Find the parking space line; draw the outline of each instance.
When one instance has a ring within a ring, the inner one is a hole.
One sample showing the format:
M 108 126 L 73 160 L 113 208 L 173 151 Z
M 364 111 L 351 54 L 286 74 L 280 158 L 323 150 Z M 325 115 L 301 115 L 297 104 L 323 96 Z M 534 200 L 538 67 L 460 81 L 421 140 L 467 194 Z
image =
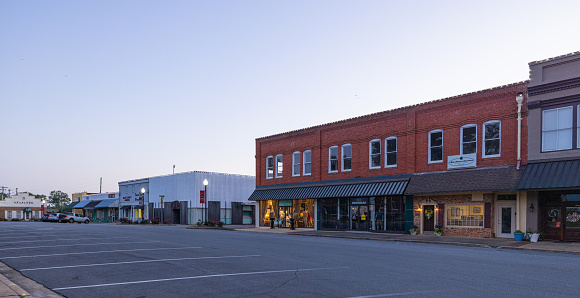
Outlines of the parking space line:
M 38 237 L 43 236 L 51 237 L 48 239 L 54 239 L 55 235 L 56 234 L 45 235 L 47 234 L 37 234 L 23 235 L 21 234 L 20 236 L 0 237 L 0 240 L 11 239 L 17 238 L 20 239 L 27 237 L 36 237 L 34 238 L 38 241 L 44 241 L 44 239 L 38 239 Z M 101 236 L 105 237 L 108 235 L 100 234 L 90 234 L 93 236 Z M 71 236 L 70 233 L 62 233 L 66 236 Z
M 150 243 L 161 242 L 159 241 L 142 241 L 138 242 L 123 242 L 103 243 L 83 244 L 76 244 L 56 245 L 39 246 L 31 247 L 25 247 L 5 248 L 0 248 L 0 251 L 11 250 L 31 249 L 40 248 L 45 248 L 62 247 L 83 246 L 105 245 L 110 244 L 139 244 Z
M 90 267 L 99 266 L 105 266 L 118 265 L 129 264 L 142 263 L 161 262 L 176 261 L 185 260 L 199 260 L 214 259 L 237 258 L 256 257 L 260 257 L 260 255 L 243 255 L 241 256 L 225 256 L 203 257 L 192 257 L 184 258 L 162 259 L 151 260 L 129 261 L 118 262 L 106 263 L 99 263 L 79 265 L 62 266 L 48 267 L 37 268 L 23 269 L 18 270 L 21 271 L 26 271 L 49 270 L 70 268 Z
M 43 241 L 42 242 L 54 241 L 58 241 L 77 240 L 98 239 L 102 239 L 102 237 L 94 238 L 96 237 L 92 237 L 90 238 L 78 238 L 58 239 L 51 239 L 33 240 L 15 241 L 11 241 L 6 244 L 18 243 L 35 242 Z M 107 237 L 107 239 L 114 239 L 127 238 L 129 237 Z
M 115 250 L 84 252 L 66 253 L 54 254 L 34 255 L 24 256 L 2 257 L 0 257 L 0 259 L 9 259 L 30 258 L 42 257 L 59 256 L 72 255 L 91 254 L 106 253 L 119 252 L 142 251 L 165 250 L 170 250 L 193 249 L 199 249 L 202 247 L 181 247 L 177 248 L 153 248 L 137 249 Z
M 281 273 L 294 272 L 311 271 L 326 270 L 345 269 L 350 267 L 334 267 L 330 268 L 321 268 L 299 269 L 277 270 L 270 271 L 250 272 L 245 272 L 225 274 L 220 274 L 197 276 L 184 277 L 161 279 L 126 282 L 101 284 L 67 287 L 55 288 L 51 289 L 54 291 L 87 288 L 114 286 L 122 285 L 137 284 L 159 282 L 168 281 L 185 280 L 206 278 L 235 276 L 250 275 Z

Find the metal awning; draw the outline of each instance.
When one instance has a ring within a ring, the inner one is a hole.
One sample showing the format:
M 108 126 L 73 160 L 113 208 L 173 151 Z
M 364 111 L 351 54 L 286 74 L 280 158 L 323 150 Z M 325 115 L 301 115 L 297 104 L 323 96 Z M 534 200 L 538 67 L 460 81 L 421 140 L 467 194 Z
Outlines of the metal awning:
M 95 209 L 95 205 L 96 207 L 100 202 L 101 204 L 102 200 L 92 200 L 91 202 L 84 207 L 82 208 L 85 210 L 90 210 Z
M 317 185 L 309 186 L 287 187 L 282 186 L 274 187 L 258 187 L 252 194 L 248 200 L 252 201 L 269 200 L 302 199 L 312 199 L 350 197 L 363 197 L 389 195 L 402 195 L 408 183 L 408 179 L 400 180 L 392 181 L 350 183 L 330 185 Z
M 74 206 L 78 204 L 80 202 L 74 202 L 69 204 L 63 209 L 66 210 L 72 210 Z
M 571 188 L 580 187 L 580 160 L 571 160 L 547 162 L 533 163 L 528 164 L 518 186 L 518 189 L 525 190 L 540 189 Z
M 118 200 L 116 199 L 106 199 L 102 201 L 97 205 L 96 204 L 95 208 L 114 208 L 118 207 Z
M 126 210 L 131 209 L 132 205 L 126 205 L 121 207 L 122 210 Z
M 72 209 L 81 209 L 83 208 L 91 202 L 93 201 L 91 200 L 86 200 L 82 201 L 78 202 L 78 204 Z
M 29 207 L 27 207 L 23 209 L 23 212 L 32 212 L 32 209 Z

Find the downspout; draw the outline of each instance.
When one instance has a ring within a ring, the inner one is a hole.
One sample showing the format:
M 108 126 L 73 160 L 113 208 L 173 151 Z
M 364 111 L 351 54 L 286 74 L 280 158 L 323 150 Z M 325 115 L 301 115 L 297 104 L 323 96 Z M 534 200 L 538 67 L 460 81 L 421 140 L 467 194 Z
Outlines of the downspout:
M 516 170 L 520 171 L 521 161 L 521 131 L 522 127 L 521 122 L 522 122 L 521 111 L 524 98 L 523 93 L 519 92 L 516 96 L 516 100 L 518 108 L 518 116 L 517 120 L 518 122 L 517 126 L 518 130 L 517 141 L 517 159 Z M 521 201 L 519 192 L 517 192 L 516 209 L 516 229 L 519 230 L 520 228 L 520 216 L 517 214 L 520 210 Z

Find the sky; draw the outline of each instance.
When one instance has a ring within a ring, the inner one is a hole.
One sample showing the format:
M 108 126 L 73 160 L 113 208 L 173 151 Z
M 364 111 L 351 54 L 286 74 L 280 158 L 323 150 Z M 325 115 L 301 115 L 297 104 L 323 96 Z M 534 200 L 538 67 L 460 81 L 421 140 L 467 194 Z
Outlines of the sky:
M 99 179 L 103 180 L 102 192 L 118 192 L 118 181 L 171 174 L 175 164 L 175 172 L 202 171 L 255 175 L 255 139 L 266 136 L 526 80 L 529 74 L 528 63 L 580 50 L 580 1 L 300 1 L 214 1 L 109 0 L 95 1 L 32 1 L 0 0 L 0 160 L 0 186 L 47 195 L 54 189 L 70 194 L 83 191 L 99 192 Z

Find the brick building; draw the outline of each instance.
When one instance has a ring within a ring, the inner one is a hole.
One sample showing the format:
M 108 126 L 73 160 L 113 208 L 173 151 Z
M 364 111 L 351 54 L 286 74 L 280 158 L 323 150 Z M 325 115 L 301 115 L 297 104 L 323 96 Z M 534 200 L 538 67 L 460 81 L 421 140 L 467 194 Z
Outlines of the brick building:
M 486 237 L 505 236 L 525 226 L 526 192 L 516 192 L 521 173 L 517 168 L 526 162 L 526 146 L 518 153 L 518 110 L 517 95 L 524 103 L 527 90 L 527 81 L 466 94 L 261 138 L 256 140 L 256 190 L 249 199 L 258 201 L 256 225 L 267 226 L 272 218 L 279 225 L 287 228 L 294 217 L 297 227 L 309 227 L 317 229 L 337 229 L 406 232 L 412 225 L 417 225 L 421 233 L 430 233 L 436 225 L 444 226 L 446 235 L 464 235 Z M 520 127 L 526 127 L 527 107 L 523 104 Z M 521 132 L 520 144 L 526 144 L 527 132 L 524 128 Z
M 41 218 L 42 214 L 41 213 L 43 206 L 42 200 L 27 192 L 16 192 L 16 195 L 9 196 L 0 201 L 0 218 L 3 218 L 7 220 L 18 219 L 25 220 L 27 221 L 36 218 Z

